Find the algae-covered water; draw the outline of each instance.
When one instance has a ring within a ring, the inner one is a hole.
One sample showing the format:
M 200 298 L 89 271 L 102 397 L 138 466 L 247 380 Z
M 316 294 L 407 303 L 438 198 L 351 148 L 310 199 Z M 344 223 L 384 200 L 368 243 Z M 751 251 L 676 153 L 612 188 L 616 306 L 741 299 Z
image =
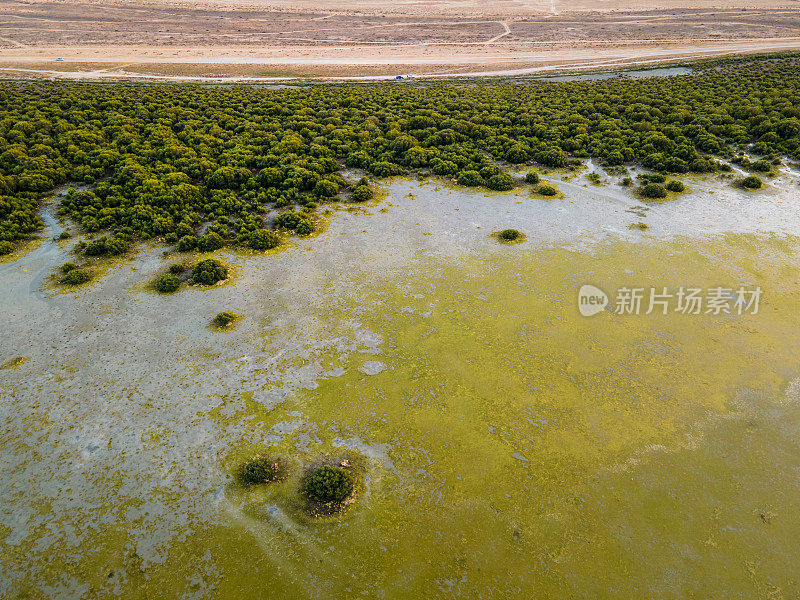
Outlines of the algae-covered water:
M 800 595 L 800 480 L 800 353 L 800 206 L 796 180 L 782 174 L 766 191 L 747 194 L 721 178 L 686 178 L 692 193 L 647 206 L 619 187 L 589 185 L 581 176 L 557 183 L 565 198 L 550 201 L 519 192 L 498 195 L 402 180 L 390 184 L 386 201 L 360 209 L 338 208 L 326 233 L 274 254 L 224 254 L 237 267 L 235 280 L 218 288 L 157 296 L 143 286 L 170 262 L 159 247 L 145 248 L 89 286 L 67 294 L 47 289 L 45 276 L 66 259 L 70 244 L 49 242 L 0 270 L 4 335 L 0 341 L 0 596 L 14 598 L 792 598 Z M 586 282 L 604 289 L 759 286 L 763 292 L 758 312 L 624 315 L 605 310 L 592 317 L 580 316 L 577 293 Z M 364 474 L 359 499 L 340 515 L 319 520 L 305 515 L 296 489 L 303 468 L 326 457 L 352 460 Z M 243 488 L 231 475 L 242 461 L 258 452 L 284 457 L 290 475 L 279 483 Z M 210 317 L 227 308 L 245 316 L 231 332 L 208 329 Z M 513 226 L 528 236 L 522 244 L 500 245 L 489 234 Z M 646 231 L 628 229 L 640 220 L 650 225 Z

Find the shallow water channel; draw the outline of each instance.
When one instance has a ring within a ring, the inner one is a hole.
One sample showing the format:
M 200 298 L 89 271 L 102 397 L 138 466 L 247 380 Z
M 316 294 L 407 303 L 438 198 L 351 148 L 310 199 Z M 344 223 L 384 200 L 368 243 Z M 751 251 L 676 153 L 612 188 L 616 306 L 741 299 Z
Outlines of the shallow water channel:
M 676 598 L 791 598 L 800 595 L 796 567 L 800 562 L 800 319 L 800 184 L 786 170 L 762 192 L 740 192 L 723 176 L 684 178 L 691 191 L 660 203 L 644 204 L 604 175 L 603 185 L 591 185 L 583 174 L 555 181 L 564 198 L 542 199 L 522 189 L 498 195 L 438 183 L 394 180 L 384 201 L 360 208 L 336 207 L 325 232 L 274 254 L 220 253 L 238 269 L 230 284 L 159 297 L 145 287 L 170 261 L 159 247 L 145 247 L 87 287 L 65 293 L 47 286 L 48 275 L 66 260 L 71 242 L 48 242 L 15 261 L 0 265 L 0 363 L 0 596 L 14 598 Z M 762 288 L 760 310 L 725 313 L 579 314 L 577 293 L 588 282 L 611 294 L 622 288 Z M 297 479 L 305 466 L 325 456 L 359 457 L 365 465 L 364 492 L 341 516 L 314 521 L 298 512 Z M 260 452 L 284 456 L 292 474 L 282 483 L 244 488 L 230 476 L 243 459 Z M 207 324 L 222 309 L 245 315 L 238 327 L 224 333 Z M 527 234 L 524 243 L 502 245 L 489 234 L 511 226 Z

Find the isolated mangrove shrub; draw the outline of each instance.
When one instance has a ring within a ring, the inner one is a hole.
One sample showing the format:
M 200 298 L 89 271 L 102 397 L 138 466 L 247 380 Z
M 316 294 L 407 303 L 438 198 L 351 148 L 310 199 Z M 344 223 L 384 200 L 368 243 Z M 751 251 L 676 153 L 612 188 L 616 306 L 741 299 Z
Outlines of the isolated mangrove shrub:
M 631 177 L 624 177 L 620 182 L 623 187 L 629 187 L 633 185 L 633 181 Z
M 667 192 L 664 186 L 659 183 L 652 182 L 648 183 L 641 188 L 640 192 L 643 197 L 650 199 L 656 199 L 663 198 L 667 196 Z
M 78 266 L 71 262 L 67 262 L 62 265 L 61 264 L 60 270 L 62 274 L 65 274 L 72 270 L 76 269 L 77 267 Z
M 668 190 L 673 192 L 680 193 L 685 191 L 685 185 L 680 181 L 675 180 L 671 180 L 666 183 L 664 187 Z
M 187 252 L 193 250 L 197 247 L 198 239 L 193 235 L 185 235 L 178 240 L 177 245 L 177 249 L 181 252 Z
M 275 248 L 280 244 L 280 238 L 274 231 L 262 228 L 251 233 L 249 237 L 249 246 L 255 250 L 267 250 Z
M 467 187 L 472 187 L 481 185 L 482 179 L 479 172 L 474 170 L 462 171 L 464 172 L 459 173 L 457 180 L 460 185 Z
M 326 465 L 318 468 L 307 475 L 303 483 L 302 491 L 309 499 L 321 503 L 341 503 L 353 494 L 355 487 L 355 479 L 352 473 L 344 468 Z
M 238 477 L 243 483 L 252 485 L 271 482 L 278 478 L 280 471 L 280 465 L 278 461 L 270 457 L 257 455 L 246 462 L 239 468 Z
M 175 275 L 171 273 L 161 274 L 155 281 L 154 288 L 160 293 L 171 293 L 177 290 L 180 286 L 180 279 Z
M 740 185 L 743 188 L 752 190 L 759 189 L 763 186 L 763 182 L 759 177 L 755 176 L 748 176 L 741 180 Z
M 551 185 L 547 184 L 541 184 L 538 189 L 538 193 L 543 196 L 550 197 L 557 196 L 558 192 L 557 188 Z
M 512 177 L 506 173 L 499 173 L 488 178 L 486 185 L 489 189 L 497 191 L 507 191 L 514 188 L 514 182 Z
M 223 247 L 224 245 L 224 241 L 220 235 L 212 231 L 199 237 L 198 242 L 198 249 L 203 252 L 212 252 Z
M 235 322 L 240 316 L 231 311 L 224 311 L 217 314 L 212 320 L 212 325 L 217 327 L 224 328 Z
M 515 229 L 505 229 L 500 232 L 499 236 L 502 240 L 511 241 L 517 240 L 521 236 L 521 232 Z
M 366 202 L 373 198 L 374 194 L 372 187 L 364 180 L 363 180 L 353 188 L 350 196 L 351 201 L 356 202 Z
M 539 184 L 540 179 L 539 174 L 535 171 L 531 170 L 526 174 L 525 179 L 526 183 L 533 185 Z
M 223 263 L 216 259 L 205 259 L 196 264 L 192 271 L 192 278 L 194 282 L 204 285 L 212 285 L 227 278 L 228 274 L 227 268 Z
M 169 266 L 169 272 L 174 275 L 179 275 L 185 272 L 186 268 L 185 264 L 179 263 L 174 263 Z
M 68 271 L 61 280 L 64 283 L 70 285 L 79 285 L 90 281 L 91 277 L 91 273 L 87 270 L 78 268 L 75 268 Z

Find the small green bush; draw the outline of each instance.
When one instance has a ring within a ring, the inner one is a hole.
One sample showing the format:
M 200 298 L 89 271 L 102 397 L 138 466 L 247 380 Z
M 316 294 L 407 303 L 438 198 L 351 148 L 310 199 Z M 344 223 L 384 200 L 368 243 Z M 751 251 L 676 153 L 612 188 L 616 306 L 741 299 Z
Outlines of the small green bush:
M 171 273 L 166 273 L 157 278 L 154 284 L 156 291 L 163 294 L 175 292 L 180 286 L 180 279 L 175 275 Z
M 526 174 L 525 179 L 526 183 L 533 185 L 537 185 L 540 180 L 539 174 L 535 171 L 531 170 Z
M 79 285 L 88 282 L 91 278 L 91 273 L 86 270 L 76 268 L 68 271 L 62 279 L 62 282 L 69 285 Z
M 654 199 L 663 198 L 667 196 L 667 192 L 663 185 L 659 183 L 651 182 L 643 186 L 640 191 L 642 195 L 646 198 L 650 199 Z
M 228 274 L 227 268 L 223 263 L 216 259 L 206 259 L 198 263 L 192 270 L 192 279 L 197 283 L 204 285 L 212 285 L 227 278 Z
M 675 180 L 671 180 L 665 184 L 665 188 L 670 191 L 679 193 L 685 191 L 685 186 L 682 182 Z
M 633 180 L 629 177 L 624 177 L 621 181 L 621 185 L 625 187 L 629 187 L 633 184 Z
M 295 229 L 297 234 L 303 236 L 310 235 L 314 230 L 314 224 L 307 218 L 300 221 L 297 225 Z
M 544 184 L 538 187 L 538 193 L 543 196 L 550 197 L 557 196 L 558 192 L 557 188 L 548 184 Z
M 328 199 L 336 197 L 339 193 L 339 186 L 333 181 L 323 179 L 318 181 L 314 188 L 312 193 L 319 198 L 324 198 Z
M 307 216 L 300 212 L 294 211 L 288 211 L 279 215 L 275 219 L 275 226 L 289 230 L 293 230 L 300 235 L 308 235 L 314 231 L 314 226 Z
M 203 252 L 212 252 L 221 248 L 224 246 L 224 241 L 220 235 L 215 232 L 210 232 L 199 237 L 198 244 L 199 250 Z
M 486 185 L 489 189 L 497 191 L 507 191 L 514 188 L 514 182 L 511 176 L 506 173 L 498 173 L 498 174 L 491 176 L 487 181 Z
M 66 263 L 65 263 L 60 267 L 60 271 L 64 274 L 68 273 L 68 272 L 77 268 L 77 267 L 74 263 L 68 262 Z
M 130 243 L 127 238 L 122 235 L 117 236 L 101 237 L 88 243 L 84 249 L 84 253 L 89 256 L 119 255 L 127 251 L 130 247 Z
M 341 467 L 323 466 L 314 470 L 305 478 L 302 488 L 305 495 L 310 499 L 321 503 L 342 502 L 354 493 L 355 485 L 355 478 L 349 471 Z
M 374 193 L 367 180 L 362 178 L 362 179 L 353 189 L 351 193 L 351 201 L 356 202 L 365 202 L 373 198 Z
M 637 177 L 643 181 L 651 183 L 655 183 L 662 184 L 666 181 L 666 177 L 664 175 L 656 173 L 657 174 L 641 174 Z
M 756 171 L 761 172 L 767 173 L 771 170 L 773 165 L 770 161 L 766 160 L 758 160 L 752 164 L 752 169 Z
M 268 250 L 277 247 L 280 243 L 280 237 L 273 231 L 261 228 L 251 233 L 249 237 L 249 246 L 255 250 Z
M 228 326 L 239 318 L 239 315 L 231 311 L 224 311 L 217 314 L 212 320 L 212 325 L 223 328 Z
M 472 187 L 480 185 L 482 181 L 482 179 L 479 172 L 475 170 L 467 170 L 460 173 L 457 180 L 460 185 L 467 187 Z
M 760 178 L 756 176 L 748 176 L 740 182 L 741 187 L 748 189 L 760 189 L 763 184 Z
M 239 470 L 239 478 L 243 483 L 250 484 L 257 484 L 270 482 L 275 480 L 278 476 L 280 472 L 279 463 L 274 459 L 257 455 L 242 465 Z
M 515 240 L 519 238 L 521 234 L 518 230 L 514 229 L 507 229 L 499 232 L 499 237 L 504 240 L 511 241 Z
M 59 234 L 59 235 L 57 239 L 61 241 L 65 240 L 70 239 L 71 235 L 68 231 L 64 231 Z
M 180 238 L 177 243 L 177 249 L 181 252 L 187 252 L 192 250 L 196 247 L 198 242 L 197 238 L 193 235 L 187 235 Z
M 184 272 L 185 272 L 186 268 L 184 264 L 180 263 L 174 263 L 169 266 L 169 271 L 171 274 L 178 275 Z

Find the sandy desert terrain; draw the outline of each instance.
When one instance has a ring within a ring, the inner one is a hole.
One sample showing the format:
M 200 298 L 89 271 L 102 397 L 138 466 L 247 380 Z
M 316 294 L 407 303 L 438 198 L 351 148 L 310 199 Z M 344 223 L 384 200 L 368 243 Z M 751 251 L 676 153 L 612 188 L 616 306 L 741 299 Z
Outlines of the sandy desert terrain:
M 531 2 L 472 1 L 392 2 L 373 0 L 341 2 L 218 0 L 198 2 L 145 2 L 102 0 L 81 2 L 0 0 L 0 73 L 7 76 L 39 75 L 89 78 L 139 77 L 195 78 L 199 77 L 378 76 L 514 72 L 534 72 L 558 68 L 599 67 L 630 63 L 644 64 L 665 59 L 800 48 L 800 4 L 797 0 L 724 2 L 665 1 L 659 4 L 615 1 L 604 2 L 543 0 Z

